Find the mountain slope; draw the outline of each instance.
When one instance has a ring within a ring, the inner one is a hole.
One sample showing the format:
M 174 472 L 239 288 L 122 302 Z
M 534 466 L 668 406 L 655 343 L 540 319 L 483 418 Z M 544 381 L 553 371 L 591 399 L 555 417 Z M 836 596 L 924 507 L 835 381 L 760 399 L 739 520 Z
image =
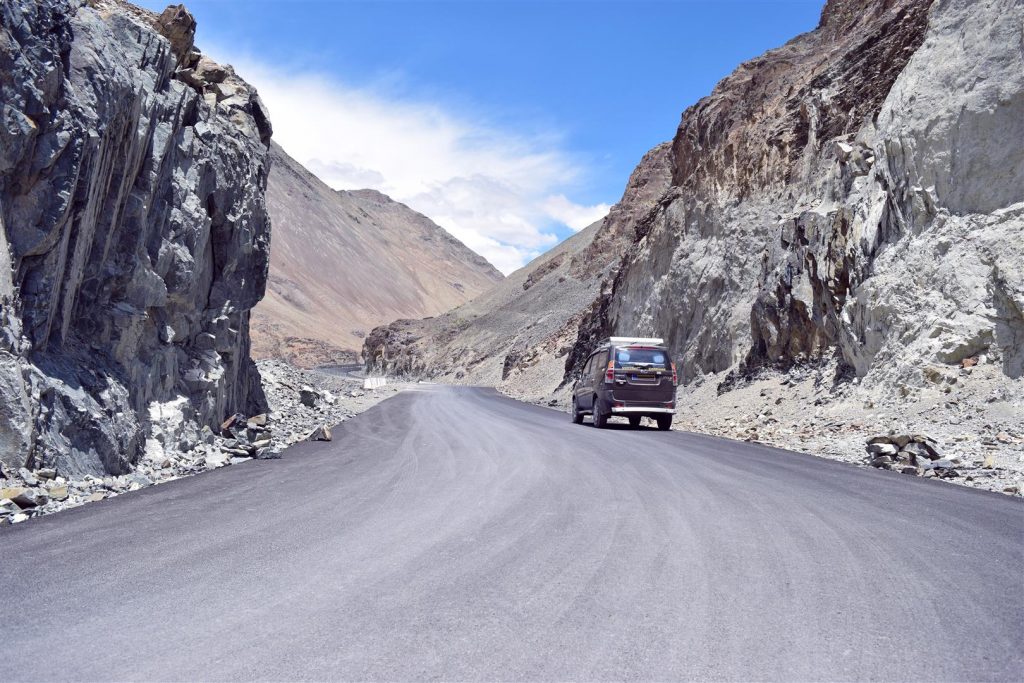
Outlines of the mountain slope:
M 647 154 L 633 173 L 622 198 L 605 217 L 539 257 L 478 298 L 442 316 L 426 320 L 401 320 L 377 329 L 365 340 L 364 357 L 371 368 L 443 379 L 461 384 L 516 384 L 520 394 L 535 399 L 546 397 L 561 383 L 565 356 L 575 341 L 579 323 L 633 237 L 632 227 L 638 216 L 648 211 L 651 203 L 667 189 L 670 176 L 668 144 L 662 144 Z
M 366 333 L 375 326 L 398 318 L 432 316 L 465 302 L 502 280 L 500 272 L 429 219 L 373 190 L 334 191 L 273 144 L 266 202 L 275 228 L 267 295 L 253 313 L 253 350 L 255 357 L 285 357 L 301 365 L 354 361 Z

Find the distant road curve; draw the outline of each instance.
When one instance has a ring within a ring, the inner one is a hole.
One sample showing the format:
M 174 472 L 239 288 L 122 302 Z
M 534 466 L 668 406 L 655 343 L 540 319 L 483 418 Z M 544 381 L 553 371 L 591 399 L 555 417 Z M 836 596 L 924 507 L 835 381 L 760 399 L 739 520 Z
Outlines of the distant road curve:
M 601 430 L 571 424 L 567 415 L 501 398 L 492 391 L 431 386 L 400 394 L 336 428 L 333 443 L 297 445 L 278 461 L 252 461 L 0 530 L 0 584 L 6 607 L 2 638 L 8 676 L 29 679 L 245 679 L 672 680 L 1022 680 L 1024 674 L 1024 507 L 1020 500 L 938 482 L 864 469 L 771 448 L 676 432 Z

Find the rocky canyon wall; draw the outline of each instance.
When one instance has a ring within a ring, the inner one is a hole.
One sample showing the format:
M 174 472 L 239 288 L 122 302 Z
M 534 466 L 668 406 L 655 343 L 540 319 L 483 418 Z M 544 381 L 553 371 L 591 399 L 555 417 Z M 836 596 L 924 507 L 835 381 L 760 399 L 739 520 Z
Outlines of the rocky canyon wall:
M 568 389 L 596 340 L 613 333 L 665 336 L 681 369 L 677 422 L 680 428 L 760 441 L 860 462 L 866 440 L 882 432 L 929 431 L 974 479 L 995 490 L 1024 488 L 997 476 L 1019 471 L 1024 449 L 1024 221 L 1024 4 L 1016 0 L 829 0 L 817 28 L 740 66 L 706 97 L 685 111 L 673 140 L 652 150 L 634 172 L 621 201 L 604 221 L 536 260 L 492 293 L 437 319 L 398 322 L 371 333 L 363 353 L 373 367 L 454 382 L 497 385 L 507 394 L 553 406 L 568 405 Z
M 124 473 L 146 449 L 190 448 L 201 425 L 213 425 L 235 411 L 253 414 L 264 406 L 258 373 L 249 356 L 249 311 L 265 293 L 271 227 L 264 203 L 271 127 L 256 92 L 227 68 L 215 64 L 192 47 L 195 21 L 181 5 L 156 15 L 115 0 L 9 0 L 0 5 L 0 411 L 0 461 L 8 467 L 55 467 L 60 474 Z
M 684 381 L 732 370 L 722 389 L 764 367 L 781 368 L 835 358 L 840 377 L 855 378 L 885 394 L 905 393 L 959 372 L 962 361 L 983 356 L 1000 366 L 1007 379 L 1021 378 L 1024 349 L 1024 67 L 1021 42 L 1022 4 L 1011 0 L 881 0 L 866 3 L 830 0 L 818 28 L 742 66 L 684 114 L 672 146 L 672 185 L 650 214 L 637 223 L 634 240 L 608 287 L 582 322 L 577 345 L 566 364 L 566 378 L 572 377 L 595 338 L 616 331 L 665 334 L 682 363 Z

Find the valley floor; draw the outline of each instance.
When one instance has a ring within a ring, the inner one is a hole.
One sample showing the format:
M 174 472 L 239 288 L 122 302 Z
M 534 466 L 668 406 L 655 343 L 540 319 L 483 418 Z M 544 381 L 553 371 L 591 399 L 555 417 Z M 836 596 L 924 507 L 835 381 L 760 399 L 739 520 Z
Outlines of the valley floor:
M 1023 501 L 1010 497 L 864 469 L 764 446 L 687 433 L 574 426 L 564 415 L 497 396 L 492 390 L 419 385 L 340 425 L 331 443 L 297 443 L 278 460 L 245 464 L 0 530 L 0 583 L 27 615 L 4 633 L 4 654 L 41 680 L 503 680 L 1020 681 L 1024 665 Z

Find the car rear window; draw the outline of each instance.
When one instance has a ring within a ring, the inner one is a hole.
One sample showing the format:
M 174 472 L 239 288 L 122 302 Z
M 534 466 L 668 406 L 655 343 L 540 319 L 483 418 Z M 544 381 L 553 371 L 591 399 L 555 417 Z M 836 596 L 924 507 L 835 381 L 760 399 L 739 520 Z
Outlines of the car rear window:
M 668 369 L 668 360 L 666 352 L 660 349 L 648 348 L 624 347 L 616 350 L 615 360 L 617 368 L 636 366 L 653 367 Z

